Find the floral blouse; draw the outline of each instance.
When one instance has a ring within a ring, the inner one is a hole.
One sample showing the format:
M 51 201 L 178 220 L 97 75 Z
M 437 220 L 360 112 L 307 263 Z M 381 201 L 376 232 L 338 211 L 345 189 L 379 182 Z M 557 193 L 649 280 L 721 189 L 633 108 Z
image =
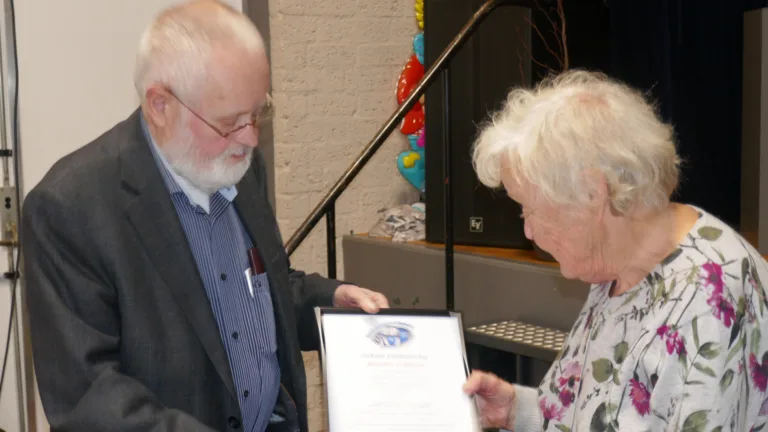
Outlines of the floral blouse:
M 582 431 L 755 431 L 764 429 L 768 420 L 768 301 L 762 281 L 768 281 L 768 264 L 755 249 L 723 222 L 697 208 L 701 216 L 684 241 L 637 286 L 619 296 L 609 297 L 610 283 L 594 285 L 560 353 L 538 389 L 518 388 L 517 420 L 515 430 Z

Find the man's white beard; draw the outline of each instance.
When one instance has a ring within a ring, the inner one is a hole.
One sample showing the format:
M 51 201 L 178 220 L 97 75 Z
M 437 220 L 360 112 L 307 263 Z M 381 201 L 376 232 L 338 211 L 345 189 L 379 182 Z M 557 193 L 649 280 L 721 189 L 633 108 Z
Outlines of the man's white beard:
M 204 192 L 211 194 L 222 188 L 232 186 L 238 183 L 249 169 L 252 160 L 253 152 L 252 148 L 235 143 L 219 156 L 213 159 L 201 160 L 195 144 L 195 139 L 190 130 L 186 128 L 180 128 L 175 139 L 167 143 L 164 147 L 166 159 L 177 174 L 187 179 L 190 183 Z M 234 165 L 226 161 L 230 156 L 246 154 L 246 158 Z

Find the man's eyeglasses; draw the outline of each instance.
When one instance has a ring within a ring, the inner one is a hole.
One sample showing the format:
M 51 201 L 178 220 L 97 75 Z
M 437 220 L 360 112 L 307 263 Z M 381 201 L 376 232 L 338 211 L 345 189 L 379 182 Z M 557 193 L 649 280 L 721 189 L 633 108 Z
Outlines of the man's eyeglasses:
M 192 109 L 174 93 L 170 88 L 166 90 L 183 106 L 195 116 L 223 138 L 228 138 L 234 134 L 249 126 L 256 128 L 272 117 L 274 110 L 271 96 L 267 93 L 267 99 L 264 105 L 260 108 L 252 113 L 250 121 L 241 125 L 237 126 L 233 129 L 226 132 L 217 127 L 197 113 L 196 111 Z

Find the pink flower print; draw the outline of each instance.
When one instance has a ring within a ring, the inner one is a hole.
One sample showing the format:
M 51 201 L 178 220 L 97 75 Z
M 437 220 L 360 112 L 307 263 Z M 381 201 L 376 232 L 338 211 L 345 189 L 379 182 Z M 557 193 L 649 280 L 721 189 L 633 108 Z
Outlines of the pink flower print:
M 547 403 L 546 398 L 541 398 L 539 402 L 541 412 L 545 421 L 555 420 L 556 421 L 561 421 L 563 417 L 565 410 L 563 407 L 559 407 L 554 403 Z
M 686 351 L 684 343 L 684 339 L 680 336 L 676 330 L 667 340 L 667 350 L 669 355 L 675 352 L 679 355 L 682 355 L 686 353 Z
M 749 363 L 750 374 L 755 387 L 764 394 L 768 385 L 768 352 L 763 354 L 762 363 L 759 363 L 754 353 L 750 354 Z
M 565 387 L 573 388 L 580 381 L 581 366 L 578 361 L 570 361 L 563 370 L 562 374 L 558 380 L 558 386 L 561 390 Z
M 678 331 L 673 331 L 670 327 L 666 325 L 661 325 L 657 330 L 657 335 L 661 337 L 662 341 L 666 340 L 667 351 L 669 355 L 676 353 L 679 355 L 686 353 L 686 350 L 683 337 L 679 335 Z
M 717 294 L 722 294 L 724 286 L 722 267 L 714 262 L 709 262 L 703 265 L 702 264 L 702 269 L 706 272 L 706 276 L 704 278 L 704 286 L 713 286 L 713 296 Z
M 560 401 L 564 408 L 566 408 L 570 406 L 574 401 L 575 400 L 575 396 L 573 392 L 569 389 L 563 389 L 565 390 L 561 390 L 558 396 Z
M 631 401 L 637 412 L 642 416 L 647 415 L 650 411 L 650 393 L 645 385 L 634 378 L 629 381 L 631 386 L 630 395 Z
M 669 326 L 665 325 L 661 325 L 657 330 L 657 332 L 656 332 L 658 336 L 662 337 L 662 339 L 666 336 L 669 330 Z
M 713 315 L 724 323 L 725 326 L 729 328 L 735 320 L 736 318 L 735 312 L 733 307 L 728 300 L 718 293 L 714 292 L 706 302 L 712 307 Z

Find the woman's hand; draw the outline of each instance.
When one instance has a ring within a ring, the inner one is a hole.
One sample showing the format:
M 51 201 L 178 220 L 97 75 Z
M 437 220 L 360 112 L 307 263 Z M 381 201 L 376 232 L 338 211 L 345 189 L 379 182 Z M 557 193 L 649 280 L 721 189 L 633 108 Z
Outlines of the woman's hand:
M 476 395 L 480 419 L 482 426 L 488 428 L 501 428 L 509 430 L 513 430 L 515 415 L 514 411 L 516 399 L 515 387 L 509 383 L 490 373 L 474 371 L 470 376 L 464 386 L 464 391 L 470 395 Z

